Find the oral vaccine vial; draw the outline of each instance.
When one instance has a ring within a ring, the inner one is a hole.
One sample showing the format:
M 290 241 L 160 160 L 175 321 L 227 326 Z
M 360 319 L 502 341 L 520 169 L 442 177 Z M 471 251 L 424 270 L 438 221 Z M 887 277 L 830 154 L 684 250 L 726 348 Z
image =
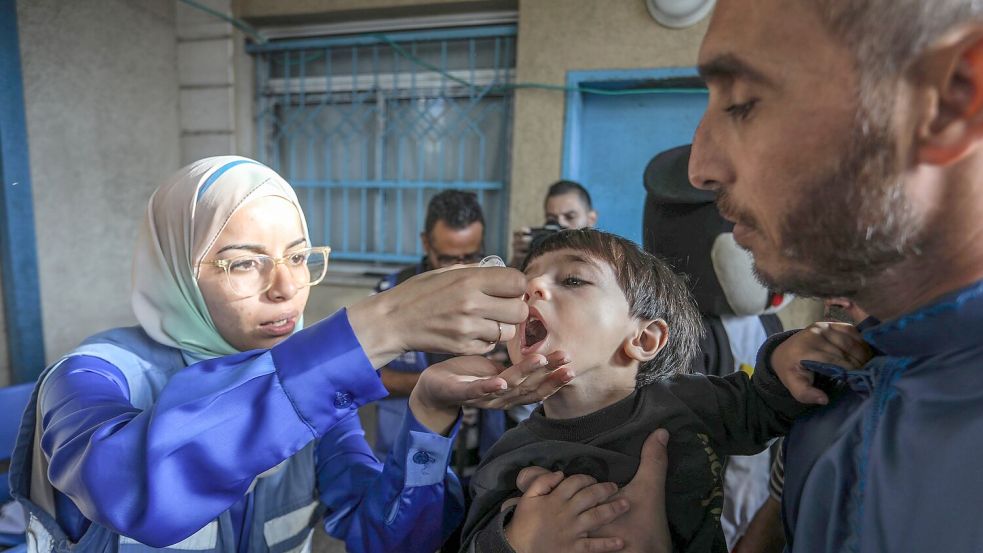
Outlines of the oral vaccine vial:
M 495 255 L 491 255 L 482 259 L 480 263 L 479 262 L 479 267 L 506 267 L 505 262 L 499 256 Z

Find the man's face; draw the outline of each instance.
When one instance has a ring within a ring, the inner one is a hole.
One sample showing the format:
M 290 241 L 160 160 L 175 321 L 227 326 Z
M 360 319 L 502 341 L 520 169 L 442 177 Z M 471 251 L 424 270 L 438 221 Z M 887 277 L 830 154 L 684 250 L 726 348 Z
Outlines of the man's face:
M 861 103 L 859 75 L 851 52 L 831 35 L 816 13 L 798 4 L 794 10 L 780 0 L 720 0 L 701 49 L 699 64 L 710 91 L 710 103 L 695 136 L 689 176 L 696 187 L 719 190 L 718 203 L 722 215 L 735 222 L 734 239 L 754 255 L 756 272 L 765 283 L 779 290 L 819 296 L 855 296 L 870 280 L 901 261 L 914 249 L 921 229 L 900 178 L 897 121 L 882 115 L 875 117 Z M 883 94 L 875 97 L 885 114 L 892 111 Z
M 431 268 L 443 268 L 458 264 L 476 263 L 482 260 L 483 254 L 483 226 L 481 222 L 476 222 L 462 229 L 453 229 L 442 220 L 438 220 L 429 235 L 425 233 L 421 236 L 425 252 Z
M 574 192 L 547 197 L 544 207 L 544 215 L 547 223 L 558 224 L 564 228 L 577 229 L 593 227 L 596 222 L 597 215 L 595 211 L 588 208 L 578 194 Z

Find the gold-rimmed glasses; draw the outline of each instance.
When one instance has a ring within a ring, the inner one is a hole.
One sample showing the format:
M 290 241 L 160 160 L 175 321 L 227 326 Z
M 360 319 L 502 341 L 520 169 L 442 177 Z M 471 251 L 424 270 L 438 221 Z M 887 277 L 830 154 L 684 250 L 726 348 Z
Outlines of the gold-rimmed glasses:
M 201 265 L 209 265 L 222 268 L 226 275 L 229 286 L 237 294 L 243 297 L 248 297 L 264 293 L 273 286 L 275 269 L 279 265 L 284 265 L 293 279 L 294 284 L 300 287 L 306 287 L 315 285 L 322 281 L 326 274 L 331 247 L 314 247 L 289 252 L 282 257 L 275 258 L 267 255 L 246 255 L 228 259 L 219 259 L 211 261 L 203 261 Z

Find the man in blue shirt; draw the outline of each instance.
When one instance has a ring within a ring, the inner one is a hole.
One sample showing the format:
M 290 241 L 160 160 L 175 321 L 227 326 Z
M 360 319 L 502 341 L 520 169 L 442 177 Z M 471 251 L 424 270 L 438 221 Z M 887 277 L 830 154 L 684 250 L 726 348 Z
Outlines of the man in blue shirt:
M 983 451 L 983 228 L 983 4 L 966 0 L 812 0 L 792 4 L 779 0 L 720 0 L 701 48 L 698 65 L 710 91 L 708 108 L 695 136 L 689 175 L 695 187 L 717 190 L 720 211 L 735 224 L 734 239 L 753 254 L 757 274 L 772 287 L 810 296 L 850 298 L 882 323 L 862 333 L 876 355 L 861 370 L 846 372 L 831 364 L 810 365 L 822 378 L 804 369 L 790 390 L 801 399 L 828 400 L 828 406 L 795 423 L 788 437 L 783 511 L 790 552 L 847 551 L 983 551 L 978 505 L 983 492 L 977 461 Z

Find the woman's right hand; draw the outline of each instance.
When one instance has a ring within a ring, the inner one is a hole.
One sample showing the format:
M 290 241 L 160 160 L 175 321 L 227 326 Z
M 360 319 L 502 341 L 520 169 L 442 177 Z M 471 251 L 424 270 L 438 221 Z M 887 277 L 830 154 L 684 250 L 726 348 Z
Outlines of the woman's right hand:
M 377 368 L 406 351 L 444 352 L 465 355 L 481 355 L 492 350 L 496 342 L 510 340 L 516 331 L 516 325 L 528 317 L 527 305 L 521 299 L 526 287 L 526 280 L 523 274 L 515 269 L 494 267 L 460 267 L 455 269 L 431 271 L 418 275 L 387 291 L 364 299 L 348 309 L 349 321 L 370 361 Z

